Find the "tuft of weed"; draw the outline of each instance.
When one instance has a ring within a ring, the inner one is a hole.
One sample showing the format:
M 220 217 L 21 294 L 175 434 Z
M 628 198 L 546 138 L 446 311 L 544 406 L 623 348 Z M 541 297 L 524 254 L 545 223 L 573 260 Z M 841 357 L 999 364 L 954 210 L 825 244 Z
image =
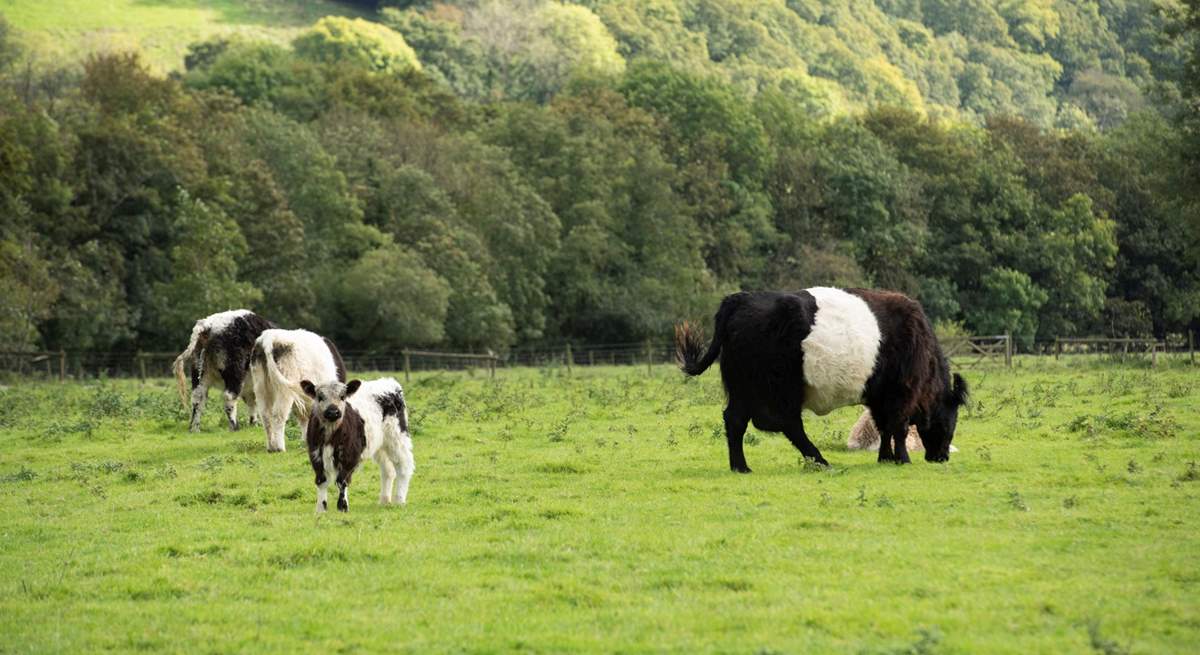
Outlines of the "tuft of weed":
M 267 560 L 273 567 L 287 569 L 305 566 L 318 566 L 331 563 L 341 563 L 353 561 L 374 561 L 380 559 L 377 555 L 344 549 L 316 547 L 297 550 L 290 553 L 270 555 Z
M 561 442 L 565 440 L 572 420 L 570 416 L 565 416 L 553 425 L 548 435 L 549 442 Z
M 937 627 L 926 628 L 922 627 L 917 629 L 917 639 L 909 644 L 891 648 L 876 650 L 865 650 L 859 652 L 863 655 L 932 655 L 936 653 L 943 637 L 940 631 Z
M 1193 461 L 1188 463 L 1184 472 L 1176 480 L 1179 482 L 1187 482 L 1200 480 L 1200 468 L 1195 461 Z
M 1069 432 L 1076 433 L 1083 432 L 1085 438 L 1095 438 L 1111 434 L 1118 436 L 1150 440 L 1173 438 L 1179 429 L 1176 421 L 1171 415 L 1164 412 L 1162 405 L 1156 405 L 1149 413 L 1141 414 L 1131 411 L 1113 414 L 1078 415 L 1062 426 Z
M 13 473 L 2 476 L 0 476 L 0 483 L 8 483 L 32 481 L 37 477 L 37 473 L 31 469 L 22 464 L 19 470 Z
M 235 507 L 245 507 L 254 510 L 258 504 L 253 502 L 248 494 L 244 492 L 226 494 L 216 489 L 210 489 L 189 494 L 183 494 L 175 497 L 176 502 L 185 507 L 204 504 L 212 505 L 223 504 Z
M 105 382 L 101 382 L 95 386 L 88 404 L 88 415 L 114 418 L 129 415 L 130 408 L 121 394 L 116 388 Z
M 65 421 L 55 420 L 48 425 L 40 435 L 44 440 L 52 442 L 59 442 L 66 436 L 77 434 L 82 434 L 88 438 L 92 437 L 96 426 L 90 421 L 86 419 L 81 419 L 77 421 Z
M 1090 620 L 1087 625 L 1088 636 L 1090 645 L 1095 652 L 1105 655 L 1128 655 L 1130 651 L 1128 647 L 1121 644 L 1115 640 L 1107 638 L 1102 634 L 1099 620 Z
M 539 473 L 560 474 L 580 474 L 585 473 L 586 469 L 570 462 L 559 462 L 555 463 L 544 463 L 533 467 L 534 471 Z
M 1013 508 L 1020 511 L 1026 512 L 1030 509 L 1020 493 L 1016 490 L 1012 490 L 1008 492 L 1008 504 Z

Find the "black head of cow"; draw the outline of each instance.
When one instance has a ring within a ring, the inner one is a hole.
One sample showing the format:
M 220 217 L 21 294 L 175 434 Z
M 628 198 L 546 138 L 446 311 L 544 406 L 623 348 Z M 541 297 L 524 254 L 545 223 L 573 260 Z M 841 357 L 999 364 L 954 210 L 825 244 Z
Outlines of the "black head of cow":
M 933 407 L 931 407 L 927 426 L 919 431 L 925 450 L 925 460 L 931 462 L 948 462 L 950 446 L 956 430 L 959 408 L 968 401 L 968 387 L 964 379 L 956 372 L 944 390 L 937 398 Z
M 300 384 L 304 392 L 314 401 L 311 415 L 317 419 L 336 426 L 340 421 L 345 412 L 345 401 L 357 391 L 362 383 L 358 380 L 352 380 L 345 384 L 336 381 L 326 382 L 316 386 L 310 380 L 302 380 Z

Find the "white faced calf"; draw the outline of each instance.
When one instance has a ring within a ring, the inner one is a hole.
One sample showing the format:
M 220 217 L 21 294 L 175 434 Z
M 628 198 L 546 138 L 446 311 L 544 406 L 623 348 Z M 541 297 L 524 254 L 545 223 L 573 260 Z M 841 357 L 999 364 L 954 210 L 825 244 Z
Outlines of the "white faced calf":
M 363 383 L 355 379 L 346 384 L 334 381 L 315 385 L 306 379 L 300 383 L 304 391 L 314 401 L 306 435 L 307 446 L 317 488 L 317 513 L 327 510 L 327 487 L 331 478 L 336 481 L 339 493 L 337 504 L 339 511 L 348 511 L 347 491 L 352 476 L 364 457 L 373 458 L 380 468 L 381 476 L 380 504 L 405 504 L 410 481 L 415 469 L 411 440 L 408 430 L 408 416 L 401 385 L 390 377 Z
M 294 406 L 302 434 L 306 433 L 309 420 L 309 403 L 300 384 L 305 379 L 345 381 L 345 370 L 341 356 L 331 341 L 306 330 L 285 330 L 271 329 L 263 332 L 256 341 L 251 359 L 251 368 L 256 398 L 267 436 L 267 452 L 280 452 L 286 449 L 284 428 Z

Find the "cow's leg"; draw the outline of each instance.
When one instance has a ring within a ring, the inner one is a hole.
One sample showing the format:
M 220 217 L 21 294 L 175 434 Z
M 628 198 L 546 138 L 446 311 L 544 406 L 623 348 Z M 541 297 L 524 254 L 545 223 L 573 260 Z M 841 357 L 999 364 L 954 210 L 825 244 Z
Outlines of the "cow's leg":
M 238 373 L 235 365 L 229 364 L 226 369 L 219 372 L 225 387 L 224 398 L 224 409 L 230 430 L 235 431 L 239 429 L 237 418 L 237 407 L 238 399 L 242 392 L 243 379 Z
M 877 431 L 879 435 L 878 463 L 894 461 L 893 440 L 889 431 L 890 427 L 894 423 L 899 412 L 888 403 L 884 402 L 869 402 L 868 406 Z
M 224 410 L 228 423 L 229 429 L 236 432 L 239 428 L 237 420 L 237 412 L 238 394 L 227 389 L 223 392 L 224 400 Z
M 802 420 L 798 419 L 793 423 L 785 428 L 784 433 L 791 442 L 802 454 L 806 458 L 811 459 L 816 463 L 821 465 L 828 466 L 829 464 L 823 457 L 817 447 L 809 440 L 804 429 Z
M 327 509 L 327 496 L 328 478 L 326 472 L 322 448 L 318 447 L 314 448 L 310 447 L 309 452 L 310 463 L 314 471 L 317 490 L 316 513 L 324 513 Z
M 253 389 L 253 385 L 248 382 L 244 382 L 243 384 L 241 397 L 247 408 L 247 422 L 251 425 L 261 424 L 261 419 L 257 405 L 257 400 Z
M 726 434 L 730 469 L 735 472 L 742 473 L 751 473 L 745 458 L 743 442 L 744 434 L 750 418 L 749 413 L 745 408 L 731 401 L 724 411 L 724 422 Z
M 200 423 L 207 395 L 207 386 L 205 382 L 203 365 L 205 352 L 195 353 L 191 361 L 190 373 L 191 391 L 190 398 L 191 410 L 189 424 L 189 432 L 197 432 L 200 428 Z
M 906 445 L 908 426 L 908 419 L 896 412 L 885 413 L 882 421 L 877 415 L 876 422 L 880 435 L 880 453 L 878 461 L 882 462 L 889 461 L 902 464 L 911 462 Z

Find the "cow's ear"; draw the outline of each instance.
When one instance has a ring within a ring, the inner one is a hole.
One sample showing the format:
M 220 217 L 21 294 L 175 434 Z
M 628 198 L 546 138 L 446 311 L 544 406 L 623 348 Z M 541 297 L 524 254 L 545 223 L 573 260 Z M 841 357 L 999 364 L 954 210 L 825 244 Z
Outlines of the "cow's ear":
M 956 406 L 961 406 L 967 403 L 969 393 L 967 384 L 960 374 L 954 373 L 953 378 L 952 396 Z
M 307 380 L 301 380 L 300 385 L 305 394 L 312 398 L 316 398 L 316 392 L 315 387 L 311 381 Z
M 353 395 L 359 388 L 361 384 L 360 380 L 355 379 L 347 383 L 345 392 L 342 398 L 347 398 Z

